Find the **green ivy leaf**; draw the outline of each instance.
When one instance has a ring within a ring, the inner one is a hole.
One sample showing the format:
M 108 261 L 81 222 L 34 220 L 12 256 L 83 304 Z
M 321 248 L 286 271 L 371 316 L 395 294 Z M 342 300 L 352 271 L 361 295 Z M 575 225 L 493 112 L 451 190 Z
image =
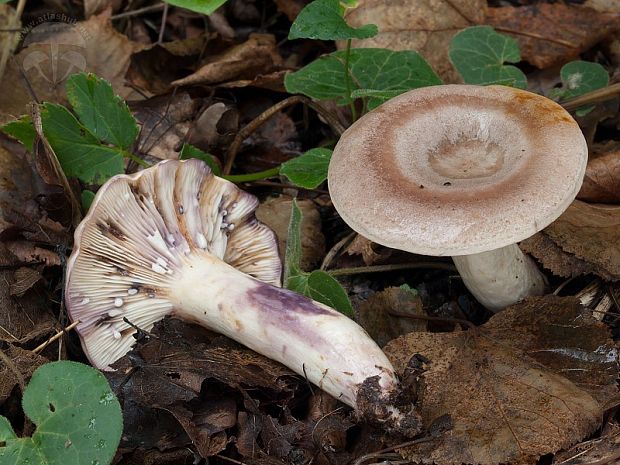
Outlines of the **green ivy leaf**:
M 411 89 L 440 84 L 441 80 L 423 58 L 417 53 L 413 51 L 393 51 L 385 49 L 352 49 L 350 56 L 350 74 L 354 92 L 358 89 L 372 89 L 378 102 L 374 102 L 374 106 L 386 100 L 387 94 L 391 97 Z M 338 100 L 344 104 L 349 103 L 351 96 L 347 92 L 344 79 L 344 51 L 339 51 L 322 57 L 318 59 L 296 72 L 287 74 L 285 78 L 285 87 L 289 93 L 300 93 L 319 100 Z M 379 99 L 379 92 L 386 92 L 382 95 Z
M 378 29 L 376 25 L 372 24 L 368 24 L 357 28 L 353 28 L 348 25 L 343 17 L 342 9 L 339 0 L 314 0 L 305 7 L 297 16 L 290 29 L 288 37 L 290 40 L 304 38 L 324 40 L 366 39 L 377 35 Z
M 516 40 L 508 36 L 497 33 L 491 26 L 474 26 L 457 33 L 453 38 L 449 47 L 449 58 L 462 77 L 465 83 L 482 85 L 497 84 L 502 84 L 524 89 L 527 85 L 527 79 L 523 72 L 513 65 L 507 65 L 503 63 L 515 63 L 521 60 L 519 46 Z
M 606 87 L 609 83 L 609 76 L 605 68 L 601 64 L 578 60 L 567 63 L 560 69 L 560 76 L 563 84 L 561 89 L 557 89 L 553 96 L 558 97 L 562 100 L 573 98 L 598 89 Z M 589 105 L 576 110 L 577 116 L 584 116 L 594 109 L 595 105 Z
M 98 139 L 79 123 L 75 117 L 63 106 L 51 103 L 47 103 L 42 106 L 41 115 L 44 133 L 50 144 L 54 150 L 65 173 L 69 177 L 73 176 L 88 184 L 99 184 L 104 182 L 112 176 L 124 172 L 124 166 L 123 153 L 117 149 L 101 145 Z
M 202 14 L 207 15 L 211 14 L 225 3 L 228 0 L 164 0 L 169 4 Z
M 285 256 L 284 273 L 284 282 L 286 288 L 293 290 L 335 309 L 348 316 L 353 316 L 353 308 L 346 292 L 335 278 L 323 271 L 317 270 L 310 273 L 302 271 L 300 266 L 301 258 L 301 241 L 300 228 L 302 215 L 295 198 L 293 199 L 291 216 L 289 224 Z
M 0 130 L 5 133 L 21 142 L 29 152 L 33 153 L 33 148 L 34 142 L 37 136 L 36 132 L 29 116 L 25 115 L 18 119 L 10 122 L 0 127 Z
M 115 94 L 110 83 L 92 74 L 79 73 L 71 76 L 67 81 L 66 87 L 68 99 L 82 124 L 98 139 L 127 151 L 132 146 L 139 132 L 137 125 L 125 101 Z
M 18 438 L 7 419 L 0 415 L 0 464 L 5 465 L 57 465 L 61 464 L 82 465 L 108 465 L 113 458 L 122 433 L 122 412 L 119 404 L 104 376 L 97 369 L 75 362 L 61 361 L 46 364 L 37 369 L 23 395 L 23 412 L 38 426 L 32 437 Z
M 317 187 L 326 180 L 329 163 L 332 154 L 332 150 L 324 148 L 314 148 L 297 157 L 282 164 L 280 170 L 280 174 L 284 175 L 294 184 L 301 187 L 312 189 Z
M 219 164 L 214 155 L 205 152 L 196 147 L 189 144 L 184 144 L 181 150 L 179 160 L 186 160 L 191 158 L 195 158 L 204 161 L 211 169 L 214 174 L 218 176 L 221 174 L 221 169 Z

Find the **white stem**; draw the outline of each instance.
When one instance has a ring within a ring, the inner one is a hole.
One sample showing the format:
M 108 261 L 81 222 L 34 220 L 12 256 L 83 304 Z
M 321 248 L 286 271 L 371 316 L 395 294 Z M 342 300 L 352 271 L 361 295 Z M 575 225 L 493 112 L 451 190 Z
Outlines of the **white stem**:
M 524 254 L 516 243 L 496 250 L 464 256 L 456 256 L 452 258 L 466 286 L 481 304 L 490 310 L 495 312 L 515 303 L 528 296 L 543 295 L 547 283 L 545 276 L 540 272 L 532 259 Z
M 355 408 L 359 386 L 369 377 L 378 376 L 382 392 L 388 393 L 396 390 L 397 382 L 392 365 L 381 350 L 362 328 L 350 319 L 330 308 L 296 293 L 261 282 L 235 269 L 217 258 L 205 253 L 191 255 L 171 287 L 169 298 L 180 318 L 188 319 L 227 336 L 260 353 L 285 365 L 340 400 Z

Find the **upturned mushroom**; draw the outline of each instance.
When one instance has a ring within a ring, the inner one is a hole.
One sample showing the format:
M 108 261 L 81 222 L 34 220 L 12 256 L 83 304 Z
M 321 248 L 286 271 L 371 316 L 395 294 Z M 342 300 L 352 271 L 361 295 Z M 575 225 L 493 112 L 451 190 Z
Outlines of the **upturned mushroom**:
M 329 167 L 328 179 L 331 198 L 339 214 L 356 231 L 379 244 L 419 254 L 452 257 L 466 286 L 479 301 L 490 310 L 497 311 L 527 296 L 543 294 L 547 281 L 533 261 L 522 253 L 517 244 L 553 222 L 570 204 L 579 190 L 584 175 L 588 152 L 586 142 L 576 122 L 560 105 L 544 97 L 522 90 L 501 86 L 444 85 L 416 89 L 392 99 L 358 120 L 343 135 L 335 148 Z
M 338 399 L 355 408 L 360 416 L 407 435 L 416 434 L 419 428 L 419 418 L 410 403 L 403 412 L 394 405 L 398 385 L 393 368 L 381 350 L 359 325 L 331 308 L 288 290 L 280 288 L 281 265 L 275 236 L 270 229 L 255 219 L 254 211 L 258 205 L 257 199 L 229 182 L 214 176 L 205 164 L 197 160 L 167 161 L 133 175 L 119 175 L 108 181 L 99 191 L 86 217 L 76 230 L 73 252 L 68 262 L 65 301 L 71 319 L 79 322 L 77 328 L 84 351 L 93 365 L 104 370 L 129 351 L 135 342 L 133 336 L 136 331 L 127 321 L 148 332 L 158 320 L 168 315 L 197 323 L 229 337 L 254 350 L 287 366 Z

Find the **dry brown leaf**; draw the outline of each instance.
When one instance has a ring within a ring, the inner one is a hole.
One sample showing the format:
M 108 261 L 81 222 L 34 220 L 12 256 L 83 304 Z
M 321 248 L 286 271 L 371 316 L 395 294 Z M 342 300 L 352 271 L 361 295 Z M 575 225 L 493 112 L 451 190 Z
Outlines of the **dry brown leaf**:
M 524 251 L 532 255 L 542 262 L 543 266 L 557 276 L 568 278 L 586 274 L 593 272 L 593 267 L 585 261 L 581 260 L 573 255 L 565 253 L 558 245 L 543 232 L 539 232 L 519 244 L 520 248 Z
M 589 204 L 579 201 L 574 201 L 569 207 L 558 219 L 545 229 L 544 233 L 558 245 L 563 251 L 589 263 L 592 267 L 592 271 L 605 279 L 614 280 L 620 280 L 620 206 L 597 204 Z M 544 265 L 545 257 L 536 257 L 541 260 Z
M 246 42 L 233 47 L 222 53 L 208 58 L 207 62 L 191 75 L 172 82 L 172 86 L 220 83 L 225 81 L 254 78 L 257 73 L 268 73 L 275 70 L 282 65 L 283 61 L 277 50 L 275 38 L 272 34 L 262 34 L 252 33 Z
M 212 53 L 211 46 L 217 51 L 221 46 L 220 41 L 216 41 L 217 34 L 212 32 L 202 34 L 197 37 L 160 44 L 155 43 L 147 46 L 142 50 L 131 55 L 131 63 L 126 75 L 128 81 L 142 90 L 159 96 L 169 91 L 171 87 L 170 83 L 194 66 L 200 55 Z
M 540 3 L 518 7 L 507 6 L 499 8 L 488 8 L 486 22 L 500 32 L 510 34 L 519 42 L 522 58 L 538 68 L 544 68 L 570 61 L 578 58 L 581 53 L 587 50 L 607 36 L 620 29 L 620 19 L 617 15 L 600 13 L 592 9 L 558 2 L 554 3 Z
M 377 47 L 395 50 L 415 50 L 423 56 L 446 83 L 462 82 L 460 77 L 448 59 L 448 50 L 451 39 L 461 29 L 478 24 L 484 20 L 487 2 L 483 0 L 420 0 L 416 1 L 390 0 L 360 0 L 357 8 L 348 10 L 346 17 L 349 24 L 355 27 L 370 23 L 378 25 L 379 35 L 369 39 L 352 41 L 354 47 Z
M 26 291 L 33 287 L 42 277 L 41 272 L 29 267 L 21 267 L 14 271 L 14 282 L 9 287 L 10 295 L 20 297 L 24 295 Z
M 13 345 L 9 343 L 8 349 L 4 351 L 5 355 L 10 359 L 13 365 L 19 372 L 23 380 L 27 382 L 30 377 L 37 368 L 47 362 L 46 358 L 32 352 Z M 0 361 L 0 406 L 5 402 L 18 382 L 17 374 L 9 367 Z
M 593 465 L 597 464 L 602 465 L 616 465 L 620 459 L 620 426 L 614 422 L 610 422 L 606 427 L 606 431 L 600 436 L 576 445 L 568 450 L 560 452 L 554 456 L 553 464 L 558 465 Z
M 115 91 L 124 98 L 141 98 L 138 94 L 125 84 L 125 74 L 129 66 L 130 56 L 145 46 L 131 41 L 124 35 L 115 30 L 110 21 L 110 14 L 106 12 L 99 15 L 91 16 L 88 20 L 74 24 L 58 22 L 44 23 L 35 27 L 24 38 L 24 48 L 9 63 L 7 71 L 0 84 L 3 89 L 11 88 L 11 92 L 0 92 L 0 124 L 27 112 L 26 104 L 32 100 L 20 74 L 21 68 L 39 101 L 65 102 L 64 83 L 71 74 L 83 71 L 93 72 L 112 83 Z
M 300 229 L 302 254 L 300 267 L 305 271 L 313 271 L 317 266 L 325 253 L 325 240 L 321 230 L 321 219 L 318 211 L 312 200 L 302 199 L 296 202 L 302 213 L 302 220 Z M 274 231 L 278 239 L 279 256 L 284 257 L 285 250 L 292 205 L 292 200 L 284 197 L 279 197 L 260 204 L 256 212 L 256 216 L 258 220 L 264 223 Z
M 602 407 L 591 394 L 543 364 L 562 360 L 559 371 L 565 374 L 572 368 L 592 370 L 609 382 L 609 366 L 616 366 L 617 351 L 604 326 L 582 311 L 574 299 L 548 296 L 532 299 L 511 307 L 493 317 L 478 332 L 442 333 L 412 333 L 390 342 L 384 349 L 398 372 L 404 373 L 413 355 L 420 354 L 430 359 L 429 369 L 421 375 L 421 385 L 418 390 L 420 410 L 425 426 L 430 429 L 436 419 L 451 417 L 452 428 L 429 442 L 399 451 L 405 458 L 423 463 L 450 464 L 471 463 L 482 464 L 515 463 L 524 464 L 535 463 L 538 457 L 570 446 L 594 431 L 599 426 L 602 415 Z M 608 394 L 595 388 L 592 392 L 603 397 Z M 614 384 L 609 388 L 618 391 Z
M 578 196 L 579 199 L 584 201 L 606 203 L 620 203 L 620 149 L 616 143 L 615 149 L 607 150 L 602 147 L 594 148 L 593 154 L 588 162 L 584 181 Z
M 122 0 L 84 0 L 84 17 L 87 18 L 95 14 L 99 14 L 103 12 L 109 7 L 113 13 L 119 11 L 122 4 Z
M 155 162 L 165 159 L 178 159 L 180 150 L 192 125 L 192 122 L 202 103 L 202 99 L 195 99 L 185 92 L 159 96 L 131 104 L 131 109 L 140 127 L 140 134 L 138 140 L 138 149 L 140 153 L 153 157 Z
M 420 296 L 414 291 L 396 287 L 390 287 L 380 292 L 376 292 L 360 305 L 358 315 L 358 322 L 381 347 L 398 336 L 417 331 L 425 331 L 427 321 L 413 318 L 417 315 L 425 315 Z M 408 319 L 407 315 L 413 317 Z M 398 316 L 393 313 L 403 315 Z
M 50 305 L 45 297 L 35 292 L 27 292 L 21 297 L 10 296 L 10 286 L 16 281 L 11 270 L 2 270 L 0 274 L 0 318 L 0 341 L 23 344 L 33 340 L 43 339 L 55 333 L 54 329 L 56 322 L 53 316 L 45 310 Z
M 275 0 L 278 11 L 285 14 L 289 21 L 293 22 L 299 13 L 304 7 L 307 3 L 302 0 Z
M 361 235 L 357 234 L 351 243 L 346 248 L 345 252 L 350 255 L 361 255 L 364 264 L 371 265 L 383 262 L 392 255 L 393 250 L 375 243 L 366 238 Z M 378 253 L 375 248 L 379 250 Z

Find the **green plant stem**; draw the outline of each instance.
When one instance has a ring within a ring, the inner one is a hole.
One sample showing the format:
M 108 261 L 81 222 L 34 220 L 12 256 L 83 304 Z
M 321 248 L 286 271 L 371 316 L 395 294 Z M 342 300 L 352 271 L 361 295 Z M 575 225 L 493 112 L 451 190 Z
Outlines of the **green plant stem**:
M 351 43 L 352 43 L 351 39 L 348 39 L 347 42 L 345 54 L 344 73 L 344 80 L 348 98 L 351 98 L 351 91 L 350 72 L 349 67 L 350 63 Z M 355 108 L 355 104 L 354 100 L 350 102 L 351 113 L 353 122 L 357 121 L 357 112 Z
M 144 168 L 147 168 L 151 166 L 149 163 L 142 159 L 137 156 L 131 152 L 130 151 L 122 150 L 122 155 L 126 158 L 128 158 Z
M 249 182 L 254 181 L 266 179 L 277 176 L 280 171 L 280 166 L 274 168 L 258 172 L 245 174 L 235 175 L 227 175 L 221 176 L 225 179 L 235 183 Z

